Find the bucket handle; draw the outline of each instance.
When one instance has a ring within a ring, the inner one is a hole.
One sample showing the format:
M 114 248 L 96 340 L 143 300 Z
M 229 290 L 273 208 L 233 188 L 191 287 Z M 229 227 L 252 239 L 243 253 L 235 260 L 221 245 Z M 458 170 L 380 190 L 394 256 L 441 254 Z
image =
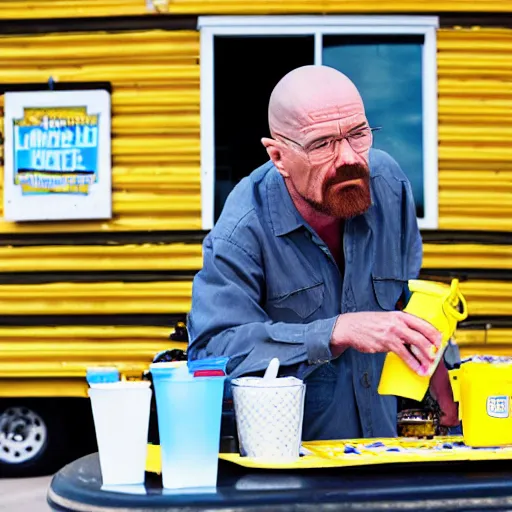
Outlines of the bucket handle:
M 468 312 L 466 300 L 458 287 L 459 283 L 458 279 L 453 279 L 451 283 L 450 292 L 446 297 L 443 303 L 443 310 L 446 315 L 455 318 L 458 323 L 468 317 Z M 451 305 L 449 299 L 453 298 L 457 297 L 462 305 L 462 311 L 460 311 Z

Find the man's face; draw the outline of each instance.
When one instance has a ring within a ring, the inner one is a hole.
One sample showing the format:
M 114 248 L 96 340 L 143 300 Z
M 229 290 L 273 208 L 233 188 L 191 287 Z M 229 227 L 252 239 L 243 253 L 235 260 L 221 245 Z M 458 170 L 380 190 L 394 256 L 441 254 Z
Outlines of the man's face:
M 289 176 L 290 183 L 298 195 L 316 210 L 330 216 L 345 219 L 364 213 L 371 205 L 369 162 L 369 151 L 372 141 L 372 135 L 365 116 L 363 105 L 358 102 L 338 108 L 331 112 L 319 110 L 308 113 L 309 122 L 299 130 L 278 138 L 284 142 L 285 148 L 282 152 L 283 164 Z

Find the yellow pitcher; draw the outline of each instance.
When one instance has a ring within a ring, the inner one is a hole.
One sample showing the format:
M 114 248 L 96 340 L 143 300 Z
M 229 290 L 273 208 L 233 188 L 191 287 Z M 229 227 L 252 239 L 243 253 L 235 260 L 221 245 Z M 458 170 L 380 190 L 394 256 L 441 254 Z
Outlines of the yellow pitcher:
M 442 357 L 450 339 L 455 332 L 458 322 L 464 320 L 468 315 L 466 302 L 459 288 L 459 283 L 458 279 L 453 279 L 450 285 L 436 282 L 420 280 L 410 280 L 408 284 L 412 295 L 404 311 L 427 321 L 442 333 L 442 341 L 435 360 L 432 364 L 428 376 L 420 376 L 415 372 L 398 356 L 394 353 L 387 353 L 378 389 L 379 393 L 383 395 L 394 395 L 421 401 L 424 397 L 428 389 L 430 378 Z M 458 308 L 459 304 L 463 306 L 461 312 Z

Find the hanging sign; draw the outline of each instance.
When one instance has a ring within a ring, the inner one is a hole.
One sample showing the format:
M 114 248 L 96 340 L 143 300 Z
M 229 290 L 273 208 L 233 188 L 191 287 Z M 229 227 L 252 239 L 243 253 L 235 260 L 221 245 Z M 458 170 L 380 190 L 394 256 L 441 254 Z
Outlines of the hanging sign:
M 79 91 L 5 92 L 4 109 L 4 219 L 10 221 L 43 221 L 112 218 L 111 137 L 111 105 L 110 94 L 104 90 Z

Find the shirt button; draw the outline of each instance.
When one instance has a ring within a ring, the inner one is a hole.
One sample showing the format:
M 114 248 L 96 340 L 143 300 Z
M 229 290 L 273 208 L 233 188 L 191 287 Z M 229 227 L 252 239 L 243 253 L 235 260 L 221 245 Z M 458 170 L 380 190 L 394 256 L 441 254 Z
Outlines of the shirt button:
M 368 388 L 372 385 L 371 384 L 369 376 L 367 372 L 365 372 L 362 377 L 361 380 L 363 387 Z

